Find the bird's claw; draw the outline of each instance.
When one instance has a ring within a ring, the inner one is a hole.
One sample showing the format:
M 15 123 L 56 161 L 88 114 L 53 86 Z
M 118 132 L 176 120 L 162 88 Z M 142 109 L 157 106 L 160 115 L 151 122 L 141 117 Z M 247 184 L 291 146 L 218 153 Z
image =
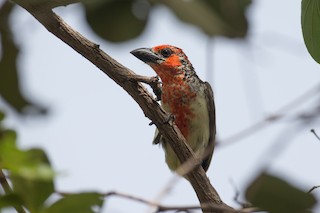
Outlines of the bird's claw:
M 175 119 L 175 115 L 171 114 L 169 114 L 166 119 L 163 123 L 164 124 L 166 124 L 171 122 L 172 123 Z
M 166 118 L 164 122 L 162 122 L 162 124 L 166 124 L 174 121 L 175 119 L 175 115 L 171 114 L 169 114 Z M 149 124 L 149 126 L 154 125 L 155 124 L 152 120 Z
M 162 89 L 161 85 L 162 83 L 160 81 L 159 76 L 155 76 L 150 78 L 151 79 L 151 83 L 149 84 L 151 87 L 153 91 L 156 96 L 156 101 L 160 101 L 161 99 Z

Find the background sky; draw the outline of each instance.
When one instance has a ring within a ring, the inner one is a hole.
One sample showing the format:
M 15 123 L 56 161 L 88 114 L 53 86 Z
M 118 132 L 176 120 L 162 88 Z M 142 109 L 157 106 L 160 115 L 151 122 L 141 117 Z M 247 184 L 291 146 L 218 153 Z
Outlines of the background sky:
M 148 125 L 149 121 L 138 106 L 128 94 L 88 61 L 47 31 L 27 12 L 20 8 L 15 11 L 12 22 L 18 43 L 22 48 L 20 62 L 23 90 L 31 99 L 48 107 L 50 112 L 46 117 L 29 117 L 21 119 L 11 111 L 7 114 L 6 125 L 18 130 L 20 145 L 25 148 L 36 147 L 43 148 L 48 154 L 54 168 L 58 173 L 55 184 L 58 190 L 70 192 L 91 191 L 107 192 L 113 190 L 152 200 L 160 194 L 173 176 L 164 161 L 164 154 L 160 147 L 151 145 L 155 127 Z M 218 137 L 222 144 L 227 141 L 230 137 L 273 113 L 320 82 L 319 66 L 309 55 L 303 43 L 300 20 L 300 1 L 284 0 L 255 0 L 248 11 L 250 26 L 249 36 L 245 41 L 216 38 L 210 43 L 213 53 L 212 58 L 207 58 L 208 38 L 195 27 L 182 23 L 166 7 L 158 7 L 152 12 L 150 20 L 144 32 L 139 38 L 119 44 L 109 43 L 97 38 L 84 22 L 83 10 L 78 4 L 55 10 L 68 24 L 94 42 L 100 44 L 100 48 L 124 65 L 139 74 L 149 76 L 156 75 L 149 67 L 130 54 L 131 50 L 142 47 L 150 47 L 161 44 L 171 44 L 182 48 L 189 58 L 201 79 L 209 81 L 214 88 L 217 113 L 217 123 Z M 231 182 L 242 192 L 264 166 L 268 166 L 266 171 L 284 178 L 307 192 L 312 186 L 320 184 L 320 172 L 318 168 L 320 160 L 320 143 L 309 130 L 313 128 L 320 134 L 320 122 L 302 123 L 295 120 L 295 115 L 307 112 L 319 101 L 319 95 L 315 94 L 309 99 L 293 104 L 293 110 L 282 112 L 287 116 L 282 120 L 252 134 L 248 137 L 239 139 L 229 145 L 221 146 L 215 150 L 211 166 L 207 174 L 223 200 L 230 205 L 238 207 L 233 200 L 235 189 Z M 169 205 L 198 204 L 198 199 L 187 181 L 180 179 L 173 188 L 160 202 Z M 110 198 L 105 203 L 103 212 L 146 212 L 150 207 L 119 198 Z M 214 65 L 208 76 L 208 61 Z M 320 199 L 319 190 L 313 193 Z

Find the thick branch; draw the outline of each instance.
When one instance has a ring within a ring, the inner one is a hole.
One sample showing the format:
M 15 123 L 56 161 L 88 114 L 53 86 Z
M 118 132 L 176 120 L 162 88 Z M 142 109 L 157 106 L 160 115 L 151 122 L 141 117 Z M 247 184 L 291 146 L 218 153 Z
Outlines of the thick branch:
M 166 122 L 168 115 L 152 97 L 144 87 L 134 79 L 135 73 L 133 72 L 116 61 L 100 49 L 98 45 L 90 41 L 74 30 L 52 11 L 48 7 L 36 6 L 30 4 L 28 0 L 13 0 L 18 4 L 24 8 L 29 12 L 48 30 L 80 54 L 89 60 L 124 89 L 125 89 L 139 105 L 147 117 L 156 125 L 159 130 L 168 140 L 179 159 L 182 163 L 195 156 L 192 151 L 186 144 L 185 140 L 176 126 Z M 224 209 L 232 209 L 232 208 L 223 203 L 215 189 L 211 185 L 204 171 L 201 166 L 198 166 L 186 176 L 192 185 L 198 197 L 201 204 L 206 204 L 210 203 L 219 204 L 223 210 L 219 211 L 212 209 L 212 211 L 204 211 L 207 212 L 228 212 Z

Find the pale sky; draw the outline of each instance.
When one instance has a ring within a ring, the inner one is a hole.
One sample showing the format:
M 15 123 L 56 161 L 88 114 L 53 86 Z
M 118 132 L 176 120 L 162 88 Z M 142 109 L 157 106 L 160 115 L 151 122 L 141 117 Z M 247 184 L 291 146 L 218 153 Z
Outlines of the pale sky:
M 55 183 L 58 190 L 71 192 L 92 191 L 106 192 L 114 190 L 152 200 L 161 192 L 173 175 L 164 163 L 164 154 L 160 147 L 151 145 L 155 127 L 148 125 L 150 121 L 144 116 L 140 108 L 126 92 L 85 59 L 47 31 L 30 15 L 22 9 L 17 9 L 12 20 L 18 43 L 22 46 L 20 65 L 22 72 L 24 91 L 34 100 L 48 107 L 51 114 L 45 118 L 18 119 L 12 112 L 8 114 L 7 125 L 18 130 L 19 136 L 19 144 L 23 147 L 41 147 L 47 152 L 54 168 L 58 173 Z M 248 13 L 251 28 L 247 41 L 216 38 L 213 42 L 214 79 L 207 79 L 206 68 L 207 59 L 206 54 L 207 37 L 196 28 L 181 22 L 166 8 L 160 6 L 154 10 L 147 28 L 139 38 L 119 44 L 104 42 L 92 33 L 88 26 L 83 25 L 83 10 L 78 4 L 55 10 L 68 23 L 86 37 L 99 44 L 102 49 L 118 61 L 139 74 L 150 76 L 155 74 L 149 67 L 130 54 L 131 50 L 141 47 L 150 47 L 161 44 L 171 44 L 182 48 L 189 58 L 201 79 L 210 81 L 215 91 L 218 137 L 223 141 L 238 132 L 263 119 L 319 83 L 320 75 L 319 65 L 310 57 L 303 43 L 300 20 L 300 1 L 284 0 L 255 0 Z M 235 192 L 230 180 L 234 182 L 241 193 L 260 170 L 261 166 L 269 165 L 268 171 L 284 178 L 306 191 L 315 185 L 320 185 L 320 173 L 318 166 L 320 159 L 320 142 L 309 132 L 312 127 L 320 134 L 320 122 L 303 125 L 298 132 L 296 128 L 299 123 L 292 119 L 295 113 L 307 111 L 320 97 L 315 96 L 288 113 L 289 117 L 228 146 L 223 146 L 215 150 L 212 163 L 207 174 L 224 202 L 237 208 L 233 200 Z M 160 203 L 171 205 L 189 205 L 198 203 L 195 193 L 188 182 L 181 179 Z M 148 207 L 135 202 L 112 197 L 104 203 L 104 212 L 118 213 L 127 212 L 147 212 Z M 276 150 L 268 151 L 272 146 L 279 149 L 285 139 L 286 148 L 276 157 Z M 320 190 L 313 192 L 320 199 Z

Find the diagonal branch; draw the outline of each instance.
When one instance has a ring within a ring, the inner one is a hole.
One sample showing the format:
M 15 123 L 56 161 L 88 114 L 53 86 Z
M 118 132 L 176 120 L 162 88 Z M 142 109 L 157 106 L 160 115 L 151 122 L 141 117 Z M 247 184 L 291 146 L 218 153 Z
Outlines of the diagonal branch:
M 3 190 L 6 194 L 12 194 L 13 192 L 13 190 L 10 185 L 3 171 L 4 170 L 0 168 L 0 184 Z M 18 213 L 26 213 L 26 212 L 23 207 L 24 206 L 16 205 L 18 206 L 14 206 L 14 207 L 17 212 Z
M 90 41 L 74 30 L 68 25 L 47 6 L 43 5 L 32 5 L 29 0 L 14 0 L 14 2 L 27 10 L 32 15 L 49 31 L 91 62 L 112 79 L 120 86 L 139 104 L 145 115 L 147 117 L 156 125 L 159 130 L 168 140 L 172 148 L 182 163 L 193 157 L 194 159 L 194 154 L 185 142 L 185 140 L 176 125 L 166 121 L 169 115 L 165 112 L 162 109 L 156 101 L 152 97 L 150 93 L 138 82 L 135 79 L 136 74 L 116 61 L 100 49 L 98 45 Z M 201 204 L 219 204 L 221 210 L 214 209 L 208 210 L 206 208 L 205 212 L 229 212 L 225 209 L 230 209 L 231 213 L 234 209 L 223 203 L 215 189 L 211 185 L 207 176 L 201 166 L 198 166 L 185 176 L 189 180 L 195 191 Z
M 319 136 L 314 129 L 311 129 L 310 132 L 313 133 L 316 138 L 320 141 L 320 137 Z
M 318 186 L 313 186 L 310 190 L 309 189 L 307 193 L 310 193 L 314 191 L 315 189 L 320 188 L 320 185 L 316 185 Z

